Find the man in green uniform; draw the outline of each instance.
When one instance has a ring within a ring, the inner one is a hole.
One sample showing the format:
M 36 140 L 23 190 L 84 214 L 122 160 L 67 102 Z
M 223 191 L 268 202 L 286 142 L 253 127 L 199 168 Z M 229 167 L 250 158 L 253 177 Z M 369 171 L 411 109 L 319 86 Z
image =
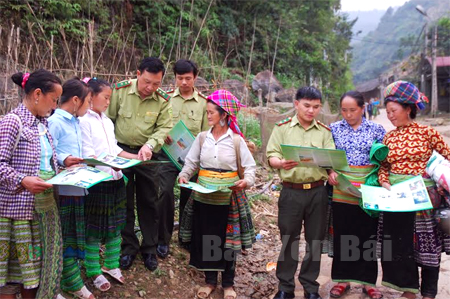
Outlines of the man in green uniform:
M 173 125 L 177 124 L 181 119 L 194 136 L 201 132 L 209 129 L 206 111 L 206 97 L 199 93 L 194 86 L 198 73 L 198 68 L 194 62 L 182 59 L 176 62 L 173 69 L 176 81 L 177 89 L 167 92 L 171 97 L 171 101 L 173 112 Z M 172 237 L 174 216 L 174 195 L 173 191 L 175 182 L 179 172 L 173 163 L 160 165 L 160 194 L 158 202 L 159 218 L 159 237 L 157 251 L 158 256 L 165 258 L 169 252 L 169 243 Z M 180 193 L 179 215 L 180 223 L 184 208 L 191 193 L 190 189 L 181 188 Z M 171 139 L 168 135 L 165 142 L 171 144 Z M 169 158 L 165 155 L 164 160 Z
M 160 150 L 165 137 L 172 127 L 172 120 L 170 98 L 160 87 L 165 70 L 162 61 L 156 58 L 148 57 L 141 62 L 137 72 L 137 79 L 122 82 L 115 84 L 106 114 L 115 124 L 115 135 L 119 146 L 128 152 L 138 154 L 141 160 L 155 159 L 154 154 Z M 142 255 L 146 267 L 153 272 L 158 266 L 156 255 L 158 236 L 158 214 L 156 205 L 158 190 L 157 180 L 155 169 L 150 166 L 144 165 L 123 170 L 124 175 L 129 179 L 127 186 L 127 208 L 126 225 L 122 233 L 122 252 L 120 263 L 122 269 L 130 268 L 138 252 Z M 135 197 L 140 229 L 143 238 L 141 246 L 134 230 L 135 220 Z
M 321 93 L 313 87 L 303 87 L 298 90 L 294 103 L 297 114 L 292 118 L 288 118 L 276 124 L 267 146 L 267 156 L 271 167 L 277 170 L 283 185 L 278 204 L 279 209 L 278 224 L 281 234 L 282 246 L 277 265 L 276 275 L 279 280 L 279 290 L 273 299 L 294 298 L 295 281 L 294 276 L 298 266 L 299 242 L 302 225 L 304 223 L 307 246 L 306 253 L 301 266 L 299 281 L 303 285 L 305 298 L 310 299 L 319 299 L 319 284 L 316 280 L 320 273 L 321 242 L 324 238 L 326 227 L 326 212 L 328 199 L 325 182 L 328 178 L 327 170 L 322 168 L 302 167 L 296 167 L 298 162 L 283 159 L 281 144 L 333 149 L 335 148 L 330 129 L 323 124 L 315 120 L 321 109 Z

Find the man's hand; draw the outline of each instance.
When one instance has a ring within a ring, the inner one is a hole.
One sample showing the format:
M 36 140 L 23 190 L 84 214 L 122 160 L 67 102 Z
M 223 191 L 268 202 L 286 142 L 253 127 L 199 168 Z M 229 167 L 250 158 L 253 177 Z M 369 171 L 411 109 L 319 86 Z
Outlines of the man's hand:
M 380 185 L 388 190 L 391 190 L 391 184 L 390 184 L 386 182 L 385 182 Z
M 295 167 L 299 164 L 297 161 L 281 159 L 280 162 L 280 168 L 281 168 L 285 170 L 289 170 Z
M 81 158 L 70 156 L 68 156 L 64 161 L 64 165 L 67 167 L 69 167 L 83 162 L 83 159 Z
M 173 143 L 173 139 L 168 135 L 165 139 L 165 141 L 164 139 L 165 144 L 170 145 Z
M 184 184 L 188 183 L 188 179 L 184 177 L 180 177 L 178 181 L 179 184 Z
M 22 179 L 21 184 L 22 186 L 33 194 L 37 194 L 42 192 L 52 187 L 52 184 L 47 183 L 39 177 L 27 176 Z
M 338 174 L 333 170 L 329 170 L 328 173 L 328 182 L 333 186 L 337 186 L 338 184 L 337 178 Z
M 141 148 L 138 153 L 138 158 L 142 161 L 146 161 L 151 159 L 152 157 L 152 152 L 149 147 L 145 144 L 141 147 Z
M 235 182 L 234 186 L 228 187 L 233 191 L 238 192 L 244 190 L 247 186 L 247 181 L 243 179 L 242 179 Z

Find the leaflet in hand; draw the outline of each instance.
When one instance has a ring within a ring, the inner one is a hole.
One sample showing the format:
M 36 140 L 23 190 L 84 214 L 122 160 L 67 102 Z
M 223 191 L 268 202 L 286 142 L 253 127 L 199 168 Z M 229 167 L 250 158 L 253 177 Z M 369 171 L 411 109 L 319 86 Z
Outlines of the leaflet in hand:
M 94 165 L 111 167 L 119 169 L 123 169 L 131 167 L 142 164 L 153 164 L 166 163 L 169 161 L 159 161 L 151 160 L 143 161 L 135 159 L 129 159 L 105 153 L 101 153 L 97 158 L 85 158 L 83 162 L 89 165 Z
M 195 138 L 192 134 L 181 119 L 171 130 L 168 135 L 172 139 L 172 143 L 169 145 L 165 143 L 162 147 L 162 149 L 167 155 L 178 169 L 181 170 L 184 164 L 185 158 L 189 151 L 195 139 Z
M 283 156 L 286 160 L 291 160 L 299 162 L 298 166 L 305 167 L 317 167 L 330 168 L 340 170 L 350 170 L 348 164 L 346 156 L 345 151 L 341 150 L 305 147 L 290 145 L 281 144 L 281 148 Z
M 391 190 L 387 190 L 386 188 L 365 185 L 361 185 L 362 200 L 364 208 L 370 210 L 397 212 L 417 211 L 431 209 L 433 208 L 424 182 L 421 176 L 417 176 L 410 179 L 391 186 Z
M 334 187 L 337 188 L 343 192 L 345 192 L 354 196 L 360 198 L 362 195 L 361 191 L 352 184 L 344 175 L 340 174 L 339 174 L 336 179 L 338 181 L 338 185 Z
M 105 180 L 111 179 L 113 177 L 109 174 L 92 167 L 86 166 L 81 166 L 68 169 L 63 171 L 51 179 L 46 182 L 55 185 L 59 185 L 74 186 L 87 189 Z
M 225 190 L 221 190 L 205 188 L 205 187 L 199 184 L 192 182 L 188 182 L 188 183 L 178 185 L 181 187 L 190 189 L 195 191 L 201 193 L 207 194 L 217 192 L 231 192 L 231 190 L 229 189 Z M 233 186 L 235 184 L 231 184 L 229 187 Z

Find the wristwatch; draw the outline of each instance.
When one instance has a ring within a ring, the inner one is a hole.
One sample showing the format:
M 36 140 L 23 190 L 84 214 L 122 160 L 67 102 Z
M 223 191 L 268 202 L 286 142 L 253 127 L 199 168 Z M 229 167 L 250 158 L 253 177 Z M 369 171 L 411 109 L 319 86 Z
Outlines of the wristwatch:
M 150 144 L 146 143 L 146 144 L 151 151 L 153 152 L 154 147 Z

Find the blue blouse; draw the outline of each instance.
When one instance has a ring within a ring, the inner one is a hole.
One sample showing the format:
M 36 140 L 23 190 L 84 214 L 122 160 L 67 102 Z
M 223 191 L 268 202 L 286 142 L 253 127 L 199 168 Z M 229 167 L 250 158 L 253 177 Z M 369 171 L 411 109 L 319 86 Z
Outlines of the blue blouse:
M 342 120 L 331 124 L 330 126 L 333 138 L 334 138 L 336 149 L 341 149 L 345 151 L 349 165 L 360 166 L 370 165 L 369 155 L 371 147 L 374 141 L 382 142 L 383 138 L 386 133 L 385 129 L 379 124 L 368 121 L 363 117 L 361 125 L 355 130 L 348 124 L 346 120 Z
M 78 118 L 72 115 L 64 110 L 60 109 L 56 109 L 55 113 L 48 119 L 49 127 L 50 132 L 53 138 L 55 149 L 56 147 L 57 159 L 59 164 L 64 166 L 64 160 L 70 155 L 81 158 L 82 156 L 82 140 L 81 131 Z

